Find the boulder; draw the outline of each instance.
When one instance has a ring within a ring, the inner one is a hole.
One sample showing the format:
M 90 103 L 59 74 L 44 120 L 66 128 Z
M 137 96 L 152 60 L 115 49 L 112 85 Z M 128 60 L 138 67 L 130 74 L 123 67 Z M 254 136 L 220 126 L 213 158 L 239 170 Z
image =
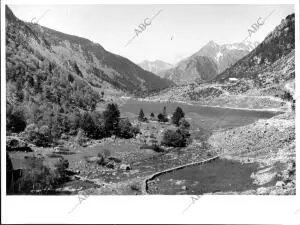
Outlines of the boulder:
M 175 185 L 182 185 L 180 184 L 185 183 L 181 180 L 179 180 L 175 182 Z
M 287 189 L 288 188 L 292 188 L 295 187 L 295 184 L 292 182 L 290 182 L 286 184 Z
M 277 187 L 282 187 L 286 184 L 282 181 L 277 181 L 276 184 Z
M 187 187 L 186 186 L 182 186 L 181 189 L 183 190 L 187 190 Z
M 120 167 L 121 170 L 131 170 L 131 166 L 128 164 L 121 164 Z
M 264 195 L 268 194 L 268 189 L 264 187 L 261 187 L 257 189 L 257 194 L 260 195 Z

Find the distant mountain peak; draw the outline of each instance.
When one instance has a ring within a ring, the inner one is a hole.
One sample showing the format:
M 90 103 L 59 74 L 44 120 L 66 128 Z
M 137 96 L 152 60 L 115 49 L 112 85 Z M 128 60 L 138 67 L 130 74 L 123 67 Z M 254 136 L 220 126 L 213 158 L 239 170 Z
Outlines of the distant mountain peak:
M 217 74 L 222 72 L 231 66 L 249 53 L 256 47 L 252 42 L 244 43 L 218 44 L 215 41 L 211 40 L 198 51 L 191 56 L 177 63 L 175 68 L 172 68 L 166 71 L 164 77 L 170 79 L 174 82 L 178 84 L 187 83 L 185 82 L 204 81 L 214 79 Z
M 158 59 L 157 59 L 154 61 L 145 60 L 138 64 L 141 67 L 145 70 L 149 71 L 161 77 L 162 73 L 167 70 L 173 67 L 173 65 L 171 64 Z
M 207 45 L 216 46 L 218 45 L 215 41 L 211 40 L 207 43 Z

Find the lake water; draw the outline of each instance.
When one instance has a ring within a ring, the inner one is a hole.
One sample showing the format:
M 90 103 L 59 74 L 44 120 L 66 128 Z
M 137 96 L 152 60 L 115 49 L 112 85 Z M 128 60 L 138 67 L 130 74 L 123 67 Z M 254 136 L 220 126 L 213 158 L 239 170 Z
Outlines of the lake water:
M 158 179 L 154 180 L 155 185 L 159 189 L 151 193 L 168 194 L 200 194 L 232 191 L 239 192 L 258 188 L 259 186 L 253 183 L 251 176 L 252 173 L 258 171 L 258 164 L 252 163 L 243 164 L 239 162 L 225 159 L 216 159 L 214 161 L 197 166 L 192 166 L 159 176 Z M 264 185 L 264 187 L 274 185 L 278 180 L 274 179 Z M 181 189 L 185 186 L 186 190 Z M 150 191 L 151 189 L 151 183 L 150 185 Z
M 190 119 L 190 122 L 194 128 L 201 127 L 207 129 L 228 129 L 237 127 L 242 126 L 253 123 L 259 119 L 266 119 L 274 116 L 279 114 L 279 112 L 265 111 L 260 111 L 236 109 L 213 107 L 197 105 L 190 105 L 185 103 L 163 102 L 149 102 L 134 100 L 128 100 L 124 105 L 120 107 L 121 113 L 130 113 L 138 115 L 142 108 L 146 116 L 149 118 L 151 112 L 153 112 L 156 116 L 163 111 L 163 107 L 166 106 L 168 114 L 172 114 L 178 106 L 182 108 L 187 118 Z
M 238 192 L 257 188 L 258 186 L 253 183 L 253 179 L 250 177 L 252 173 L 258 170 L 258 165 L 253 163 L 243 164 L 239 162 L 223 159 L 217 159 L 212 162 L 197 166 L 192 166 L 159 176 L 154 180 L 154 184 L 150 182 L 149 187 L 150 193 L 157 194 L 199 194 L 215 192 L 237 191 Z M 197 105 L 193 105 L 182 103 L 150 102 L 145 102 L 134 100 L 130 100 L 120 108 L 122 113 L 129 113 L 137 116 L 142 108 L 148 118 L 152 111 L 156 116 L 163 111 L 163 107 L 166 106 L 168 114 L 172 114 L 178 106 L 182 108 L 185 113 L 187 119 L 189 119 L 193 129 L 202 128 L 206 130 L 229 129 L 247 125 L 255 122 L 260 119 L 266 119 L 279 114 L 280 112 L 248 110 L 212 107 Z M 153 189 L 154 186 L 159 189 Z

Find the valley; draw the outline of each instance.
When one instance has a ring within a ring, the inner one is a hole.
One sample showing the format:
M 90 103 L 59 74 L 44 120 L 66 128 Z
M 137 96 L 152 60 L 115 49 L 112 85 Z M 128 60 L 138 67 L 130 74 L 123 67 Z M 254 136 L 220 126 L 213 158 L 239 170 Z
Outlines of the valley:
M 69 161 L 69 169 L 76 174 L 71 181 L 65 182 L 62 187 L 57 188 L 58 193 L 78 194 L 87 192 L 91 195 L 104 194 L 142 194 L 145 179 L 155 173 L 175 167 L 198 162 L 220 155 L 226 159 L 227 155 L 221 147 L 212 147 L 214 142 L 210 141 L 216 136 L 222 134 L 227 131 L 233 131 L 237 129 L 247 129 L 247 126 L 261 120 L 272 121 L 272 118 L 283 112 L 271 111 L 257 111 L 222 108 L 206 107 L 182 103 L 168 103 L 167 112 L 171 112 L 178 106 L 182 107 L 186 114 L 186 118 L 191 124 L 190 132 L 193 140 L 187 147 L 181 148 L 166 147 L 163 152 L 156 152 L 151 149 L 151 139 L 161 139 L 164 130 L 173 126 L 171 123 L 161 123 L 157 121 L 149 121 L 144 123 L 138 121 L 138 112 L 141 107 L 149 118 L 150 112 L 159 113 L 165 105 L 165 103 L 155 102 L 147 102 L 130 99 L 125 104 L 120 107 L 121 115 L 127 116 L 133 124 L 139 124 L 141 134 L 132 139 L 112 138 L 106 138 L 96 141 L 88 142 L 86 147 L 81 147 L 70 141 L 64 142 L 64 147 L 71 150 L 65 152 L 57 153 L 51 148 L 33 148 L 35 152 L 25 153 L 14 153 L 10 154 L 14 166 L 18 165 L 23 168 L 19 161 L 24 157 L 41 157 L 48 161 L 54 161 L 62 157 Z M 109 157 L 113 159 L 117 159 L 118 163 L 114 162 L 112 168 L 108 168 L 104 166 L 100 166 L 95 163 L 87 163 L 86 157 L 97 157 L 97 154 L 109 149 Z M 191 192 L 187 190 L 181 190 L 173 192 L 170 188 L 167 193 L 174 194 L 202 194 L 201 189 L 195 190 Z M 122 165 L 130 165 L 129 169 L 121 169 Z M 256 166 L 251 172 L 258 172 L 258 166 Z M 157 180 L 149 186 L 150 191 Z M 198 178 L 189 182 L 199 182 Z M 190 187 L 187 182 L 184 186 Z M 148 147 L 142 148 L 147 143 Z M 177 181 L 182 179 L 178 176 Z M 163 175 L 161 179 L 165 179 Z M 163 194 L 166 192 L 158 192 Z M 252 180 L 249 176 L 248 179 Z
M 163 195 L 242 194 L 265 195 L 295 195 L 296 190 L 295 171 L 296 148 L 295 143 L 295 45 L 294 14 L 287 16 L 260 44 L 238 43 L 220 45 L 211 40 L 194 54 L 174 65 L 157 60 L 153 62 L 145 61 L 138 66 L 126 58 L 107 51 L 99 44 L 84 38 L 66 34 L 36 24 L 25 22 L 17 18 L 10 9 L 6 7 L 6 180 L 7 195 L 135 195 L 158 194 Z

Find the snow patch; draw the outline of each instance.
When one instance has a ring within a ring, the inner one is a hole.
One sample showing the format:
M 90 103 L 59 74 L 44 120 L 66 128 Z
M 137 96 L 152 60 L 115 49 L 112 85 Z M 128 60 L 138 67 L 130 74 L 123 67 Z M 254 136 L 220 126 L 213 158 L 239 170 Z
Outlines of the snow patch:
M 220 59 L 220 57 L 223 57 L 223 53 L 219 52 L 218 52 L 215 58 L 218 62 Z

